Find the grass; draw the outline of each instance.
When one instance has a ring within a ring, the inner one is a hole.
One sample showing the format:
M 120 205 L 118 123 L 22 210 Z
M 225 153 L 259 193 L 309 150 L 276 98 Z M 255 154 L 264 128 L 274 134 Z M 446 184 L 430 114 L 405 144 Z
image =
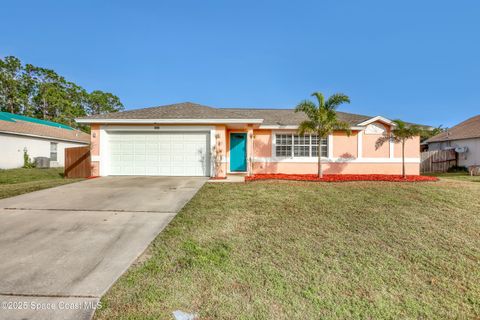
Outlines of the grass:
M 451 179 L 462 181 L 476 182 L 480 182 L 480 176 L 472 176 L 467 172 L 453 172 L 449 173 L 439 173 L 425 174 L 423 175 L 431 176 L 435 176 L 440 178 Z
M 81 179 L 63 179 L 63 168 L 37 169 L 26 169 L 20 168 L 16 169 L 0 170 L 0 199 L 14 196 L 34 191 L 79 181 Z
M 435 183 L 352 182 L 340 183 L 288 182 L 254 182 L 243 184 L 206 184 L 154 241 L 141 261 L 129 269 L 102 299 L 103 308 L 96 313 L 96 319 L 171 319 L 174 310 L 196 313 L 203 319 L 413 319 L 479 318 L 480 311 L 480 184 L 453 180 L 443 180 Z

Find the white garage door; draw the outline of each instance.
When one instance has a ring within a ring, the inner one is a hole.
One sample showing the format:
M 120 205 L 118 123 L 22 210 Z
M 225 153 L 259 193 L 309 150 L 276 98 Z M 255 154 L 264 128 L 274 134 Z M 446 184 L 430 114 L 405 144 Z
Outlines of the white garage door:
M 209 133 L 205 132 L 154 132 L 150 133 L 138 132 L 109 132 L 110 158 L 110 175 L 146 175 L 169 176 L 209 176 L 210 167 L 209 150 Z

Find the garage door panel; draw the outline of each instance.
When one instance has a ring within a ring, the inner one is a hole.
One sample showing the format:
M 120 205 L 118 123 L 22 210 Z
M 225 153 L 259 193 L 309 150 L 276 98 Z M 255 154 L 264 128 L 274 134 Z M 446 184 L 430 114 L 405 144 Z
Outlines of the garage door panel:
M 126 132 L 116 132 L 110 134 L 110 147 L 111 175 L 166 175 L 189 176 L 209 176 L 209 156 L 207 153 L 209 150 L 209 133 L 191 132 L 187 133 L 173 132 L 138 133 Z

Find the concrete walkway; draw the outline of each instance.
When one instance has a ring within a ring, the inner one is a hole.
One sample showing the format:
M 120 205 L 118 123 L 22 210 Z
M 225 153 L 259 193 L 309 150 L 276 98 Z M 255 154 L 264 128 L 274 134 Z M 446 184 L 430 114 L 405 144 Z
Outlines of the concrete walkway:
M 0 200 L 0 319 L 91 319 L 99 299 L 143 252 L 149 244 L 208 179 L 204 178 L 135 177 L 109 177 L 90 180 Z

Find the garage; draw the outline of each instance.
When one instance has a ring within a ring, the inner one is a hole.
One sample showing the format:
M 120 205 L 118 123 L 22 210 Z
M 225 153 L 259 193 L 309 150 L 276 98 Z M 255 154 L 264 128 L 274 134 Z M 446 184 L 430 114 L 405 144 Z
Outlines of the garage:
M 110 175 L 135 175 L 158 176 L 210 176 L 210 156 L 209 154 L 210 136 L 209 132 L 114 132 L 108 132 L 110 163 Z

